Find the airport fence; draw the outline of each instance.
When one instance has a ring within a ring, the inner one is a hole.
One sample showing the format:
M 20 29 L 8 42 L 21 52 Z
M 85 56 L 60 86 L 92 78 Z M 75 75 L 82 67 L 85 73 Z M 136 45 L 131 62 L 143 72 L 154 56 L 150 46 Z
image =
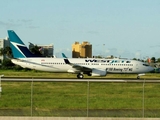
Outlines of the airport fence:
M 0 116 L 41 116 L 64 117 L 143 117 L 160 117 L 160 87 L 160 83 L 156 83 L 148 82 L 150 83 L 142 82 L 136 82 L 132 83 L 124 82 L 92 82 L 88 81 L 78 82 L 34 82 L 34 78 L 32 82 L 1 82 L 2 88 L 0 99 Z

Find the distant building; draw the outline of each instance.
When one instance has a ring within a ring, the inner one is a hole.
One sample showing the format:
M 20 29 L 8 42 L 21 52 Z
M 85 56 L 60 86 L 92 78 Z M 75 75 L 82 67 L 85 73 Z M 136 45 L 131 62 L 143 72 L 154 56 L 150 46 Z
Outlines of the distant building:
M 4 49 L 6 47 L 10 47 L 10 42 L 8 37 L 7 37 L 3 39 L 0 39 L 0 49 Z M 1 53 L 0 54 L 0 62 L 1 62 L 7 57 Z M 0 50 L 0 52 L 1 52 L 1 51 Z
M 80 46 L 79 42 L 75 42 L 72 46 L 72 58 L 76 58 L 80 57 L 81 45 Z
M 35 46 L 38 46 L 39 48 L 40 53 L 41 52 L 43 56 L 49 57 L 53 57 L 54 49 L 53 44 L 47 45 L 37 45 L 29 42 L 29 49 L 31 49 Z
M 84 41 L 86 42 L 83 42 L 81 45 L 79 42 L 75 42 L 72 46 L 72 58 L 80 58 L 78 57 L 83 58 L 91 58 L 92 56 L 92 45 L 88 42 Z

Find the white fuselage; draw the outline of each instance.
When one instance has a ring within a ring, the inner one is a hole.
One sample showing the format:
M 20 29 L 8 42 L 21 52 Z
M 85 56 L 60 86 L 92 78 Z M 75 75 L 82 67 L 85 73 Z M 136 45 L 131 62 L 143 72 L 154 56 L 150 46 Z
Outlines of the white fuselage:
M 133 60 L 121 59 L 104 59 L 86 58 L 67 58 L 71 63 L 83 67 L 83 66 L 92 69 L 97 69 L 106 70 L 108 74 L 109 73 L 137 73 L 137 74 L 141 73 L 145 73 L 153 70 L 153 68 L 145 63 L 143 62 Z M 74 68 L 73 66 L 65 63 L 64 58 L 21 58 L 19 59 L 12 59 L 12 62 L 15 64 L 19 65 L 24 68 L 28 68 L 42 71 L 57 72 L 68 72 L 75 73 L 84 72 L 79 69 Z

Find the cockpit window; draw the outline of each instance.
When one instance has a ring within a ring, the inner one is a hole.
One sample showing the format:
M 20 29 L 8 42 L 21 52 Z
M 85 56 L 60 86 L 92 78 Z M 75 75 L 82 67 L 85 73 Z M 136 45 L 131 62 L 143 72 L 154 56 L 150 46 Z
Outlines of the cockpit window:
M 131 63 L 131 61 L 126 61 L 126 63 Z
M 142 64 L 145 66 L 150 66 L 147 64 Z

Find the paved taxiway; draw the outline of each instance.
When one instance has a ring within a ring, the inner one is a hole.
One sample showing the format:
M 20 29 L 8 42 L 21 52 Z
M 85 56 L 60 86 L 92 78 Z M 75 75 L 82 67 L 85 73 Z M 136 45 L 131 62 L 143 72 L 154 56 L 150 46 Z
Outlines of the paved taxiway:
M 160 83 L 160 78 L 159 80 L 155 80 L 149 79 L 151 80 L 146 79 L 148 80 L 142 79 L 138 79 L 140 80 L 134 79 L 37 79 L 23 78 L 25 79 L 19 78 L 1 78 L 1 81 L 7 81 L 22 82 L 29 82 L 33 81 L 36 82 L 108 82 L 117 83 L 115 82 L 120 83 L 118 82 L 127 83 L 144 83 L 142 82 L 149 83 Z

